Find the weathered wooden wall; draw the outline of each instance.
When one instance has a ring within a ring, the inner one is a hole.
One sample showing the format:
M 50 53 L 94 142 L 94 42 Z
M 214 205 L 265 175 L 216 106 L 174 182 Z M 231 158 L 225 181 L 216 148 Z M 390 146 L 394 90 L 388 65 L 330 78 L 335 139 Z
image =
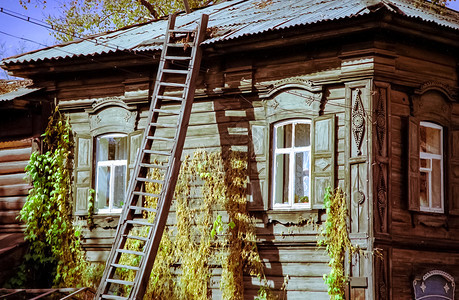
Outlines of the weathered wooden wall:
M 16 219 L 25 201 L 26 197 L 31 186 L 24 178 L 26 174 L 24 169 L 28 162 L 32 149 L 33 138 L 29 138 L 29 139 L 6 142 L 0 142 L 0 231 L 9 227 L 18 227 L 20 221 Z
M 375 259 L 375 288 L 378 299 L 414 299 L 413 280 L 432 270 L 442 270 L 450 274 L 457 280 L 459 267 L 457 258 L 459 219 L 452 211 L 455 201 L 452 192 L 457 184 L 454 172 L 451 172 L 452 154 L 457 146 L 452 138 L 459 125 L 459 120 L 454 113 L 457 109 L 457 95 L 454 91 L 458 84 L 457 69 L 457 57 L 449 55 L 447 49 L 431 44 L 404 44 L 397 42 L 390 47 L 390 58 L 387 64 L 393 66 L 391 75 L 387 74 L 381 69 L 378 76 L 382 81 L 376 81 L 374 91 L 375 118 L 374 135 L 375 139 L 373 148 L 375 153 L 373 173 L 375 180 L 373 184 L 375 190 L 373 219 L 375 223 L 375 247 L 380 248 L 384 260 Z M 433 213 L 410 210 L 409 200 L 408 161 L 409 140 L 414 138 L 408 129 L 409 119 L 414 117 L 423 120 L 427 120 L 444 126 L 444 173 L 445 213 Z

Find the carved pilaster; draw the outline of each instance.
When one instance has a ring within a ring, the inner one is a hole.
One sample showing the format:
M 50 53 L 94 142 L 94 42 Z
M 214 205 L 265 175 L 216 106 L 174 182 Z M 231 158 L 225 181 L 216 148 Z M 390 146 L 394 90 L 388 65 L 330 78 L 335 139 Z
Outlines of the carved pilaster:
M 388 147 L 389 131 L 389 126 L 388 97 L 390 89 L 389 85 L 381 83 L 375 83 L 374 92 L 374 114 L 373 112 L 374 135 L 376 138 L 373 144 L 375 157 L 375 163 L 373 168 L 374 180 L 374 185 L 375 231 L 382 233 L 388 233 L 388 213 L 389 177 L 389 151 Z

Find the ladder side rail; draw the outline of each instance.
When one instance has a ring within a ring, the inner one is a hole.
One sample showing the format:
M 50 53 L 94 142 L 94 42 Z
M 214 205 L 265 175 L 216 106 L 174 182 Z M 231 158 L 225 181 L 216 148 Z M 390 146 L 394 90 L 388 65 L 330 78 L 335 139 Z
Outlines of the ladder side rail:
M 169 186 L 164 190 L 166 194 L 160 199 L 162 200 L 158 207 L 153 228 L 151 228 L 148 242 L 144 247 L 148 247 L 144 262 L 145 266 L 136 274 L 136 283 L 132 289 L 128 298 L 141 300 L 147 288 L 154 262 L 167 221 L 168 216 L 175 189 L 171 187 L 175 187 L 180 169 L 181 161 L 173 160 L 171 167 L 170 180 L 165 184 Z
M 188 75 L 186 80 L 188 81 L 188 87 L 186 90 L 186 97 L 185 103 L 183 109 L 183 117 L 178 125 L 178 129 L 176 138 L 177 142 L 175 146 L 173 151 L 172 156 L 181 161 L 181 156 L 186 136 L 186 132 L 188 128 L 189 121 L 196 88 L 195 88 L 197 77 L 198 79 L 199 74 L 202 56 L 202 51 L 200 45 L 204 40 L 207 27 L 208 19 L 208 15 L 202 14 L 195 42 L 195 46 L 192 50 L 193 63 L 190 65 L 191 71 Z
M 98 289 L 96 298 L 100 298 L 102 294 L 106 293 L 109 287 L 106 280 L 108 279 L 112 269 L 111 264 L 116 261 L 115 258 L 117 255 L 116 250 L 120 248 L 122 237 L 122 229 L 126 230 L 124 222 L 129 214 L 129 208 L 133 199 L 133 192 L 135 188 L 137 180 L 136 179 L 140 173 L 140 163 L 143 157 L 143 148 L 144 150 L 149 142 L 148 138 L 151 128 L 149 125 L 151 123 L 153 116 L 153 110 L 158 104 L 158 100 L 157 96 L 160 91 L 160 84 L 163 74 L 164 62 L 165 62 L 164 58 L 166 51 L 169 38 L 169 29 L 173 29 L 175 26 L 176 15 L 174 14 L 169 17 L 168 23 L 168 27 L 163 45 L 163 49 L 159 63 L 153 96 L 154 98 L 152 102 L 151 102 L 147 125 L 144 132 L 141 149 L 137 153 L 135 167 L 129 182 L 126 198 L 123 208 L 118 224 L 114 242 L 113 242 L 111 251 L 107 260 L 104 272 Z
M 198 29 L 192 56 L 194 61 L 190 64 L 191 72 L 187 75 L 188 87 L 185 92 L 186 94 L 185 100 L 182 104 L 182 117 L 179 121 L 179 126 L 176 135 L 176 144 L 174 145 L 171 157 L 173 160 L 171 167 L 171 172 L 166 173 L 165 182 L 166 186 L 164 190 L 165 191 L 164 198 L 161 196 L 161 205 L 158 204 L 158 210 L 156 214 L 154 229 L 150 231 L 152 238 L 149 239 L 147 253 L 145 261 L 145 268 L 136 274 L 140 281 L 131 291 L 129 299 L 134 298 L 138 300 L 142 299 L 146 289 L 157 253 L 167 220 L 168 215 L 175 190 L 175 186 L 178 178 L 181 162 L 181 156 L 184 145 L 185 138 L 191 112 L 192 104 L 194 97 L 196 79 L 199 73 L 199 69 L 202 53 L 199 47 L 204 38 L 208 19 L 208 15 L 203 14 Z

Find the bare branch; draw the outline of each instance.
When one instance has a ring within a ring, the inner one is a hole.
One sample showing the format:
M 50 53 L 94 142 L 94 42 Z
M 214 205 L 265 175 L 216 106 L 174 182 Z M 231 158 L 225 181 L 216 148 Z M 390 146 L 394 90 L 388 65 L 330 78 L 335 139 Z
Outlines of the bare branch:
M 146 0 L 139 0 L 140 4 L 146 8 L 148 9 L 148 10 L 156 20 L 157 19 L 160 17 L 158 13 L 155 9 L 153 5 Z

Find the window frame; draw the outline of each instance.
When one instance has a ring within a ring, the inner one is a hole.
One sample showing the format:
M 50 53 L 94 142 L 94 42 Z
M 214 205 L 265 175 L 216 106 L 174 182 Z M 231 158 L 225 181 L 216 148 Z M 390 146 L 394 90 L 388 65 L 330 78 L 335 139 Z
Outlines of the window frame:
M 275 210 L 285 210 L 292 209 L 296 210 L 301 209 L 311 209 L 312 193 L 311 191 L 312 187 L 312 130 L 313 123 L 311 119 L 305 118 L 293 118 L 295 119 L 282 120 L 277 122 L 272 125 L 272 139 L 271 137 L 272 149 L 271 153 L 272 155 L 271 163 L 272 167 L 271 188 L 271 208 Z M 295 171 L 295 154 L 300 153 L 307 152 L 309 152 L 309 165 L 308 170 L 309 174 L 309 193 L 308 197 L 309 199 L 308 203 L 295 203 L 294 199 Z M 289 154 L 289 164 L 288 203 L 276 203 L 276 180 L 277 170 L 276 166 L 278 154 Z M 277 148 L 277 129 L 290 124 L 292 125 L 292 133 L 291 148 Z M 295 124 L 309 124 L 309 146 L 295 147 Z
M 122 212 L 122 208 L 114 208 L 114 197 L 115 171 L 117 166 L 125 166 L 125 181 L 124 183 L 125 193 L 126 195 L 128 182 L 127 183 L 128 173 L 128 162 L 129 140 L 129 135 L 124 133 L 108 133 L 97 136 L 94 149 L 95 161 L 95 200 L 94 198 L 96 211 L 99 214 L 119 214 Z M 114 138 L 116 137 L 122 137 L 126 138 L 126 149 L 123 150 L 126 152 L 126 159 L 122 160 L 108 160 L 98 161 L 98 153 L 99 139 L 104 138 Z M 97 208 L 97 196 L 99 181 L 99 167 L 109 167 L 110 171 L 109 192 L 109 208 Z
M 445 172 L 444 161 L 444 127 L 435 123 L 427 121 L 419 121 L 419 131 L 423 127 L 438 129 L 440 130 L 440 148 L 441 152 L 440 154 L 436 154 L 424 152 L 421 151 L 421 137 L 419 134 L 419 160 L 421 163 L 421 159 L 426 159 L 430 161 L 430 168 L 423 168 L 419 162 L 419 175 L 421 179 L 421 172 L 427 172 L 429 175 L 428 179 L 429 189 L 428 197 L 429 207 L 423 206 L 421 204 L 420 190 L 419 193 L 419 210 L 425 212 L 444 213 L 445 203 L 444 198 L 445 194 L 444 183 Z M 436 208 L 432 207 L 432 167 L 432 160 L 440 160 L 440 172 L 441 178 L 440 182 L 441 198 L 441 208 Z

